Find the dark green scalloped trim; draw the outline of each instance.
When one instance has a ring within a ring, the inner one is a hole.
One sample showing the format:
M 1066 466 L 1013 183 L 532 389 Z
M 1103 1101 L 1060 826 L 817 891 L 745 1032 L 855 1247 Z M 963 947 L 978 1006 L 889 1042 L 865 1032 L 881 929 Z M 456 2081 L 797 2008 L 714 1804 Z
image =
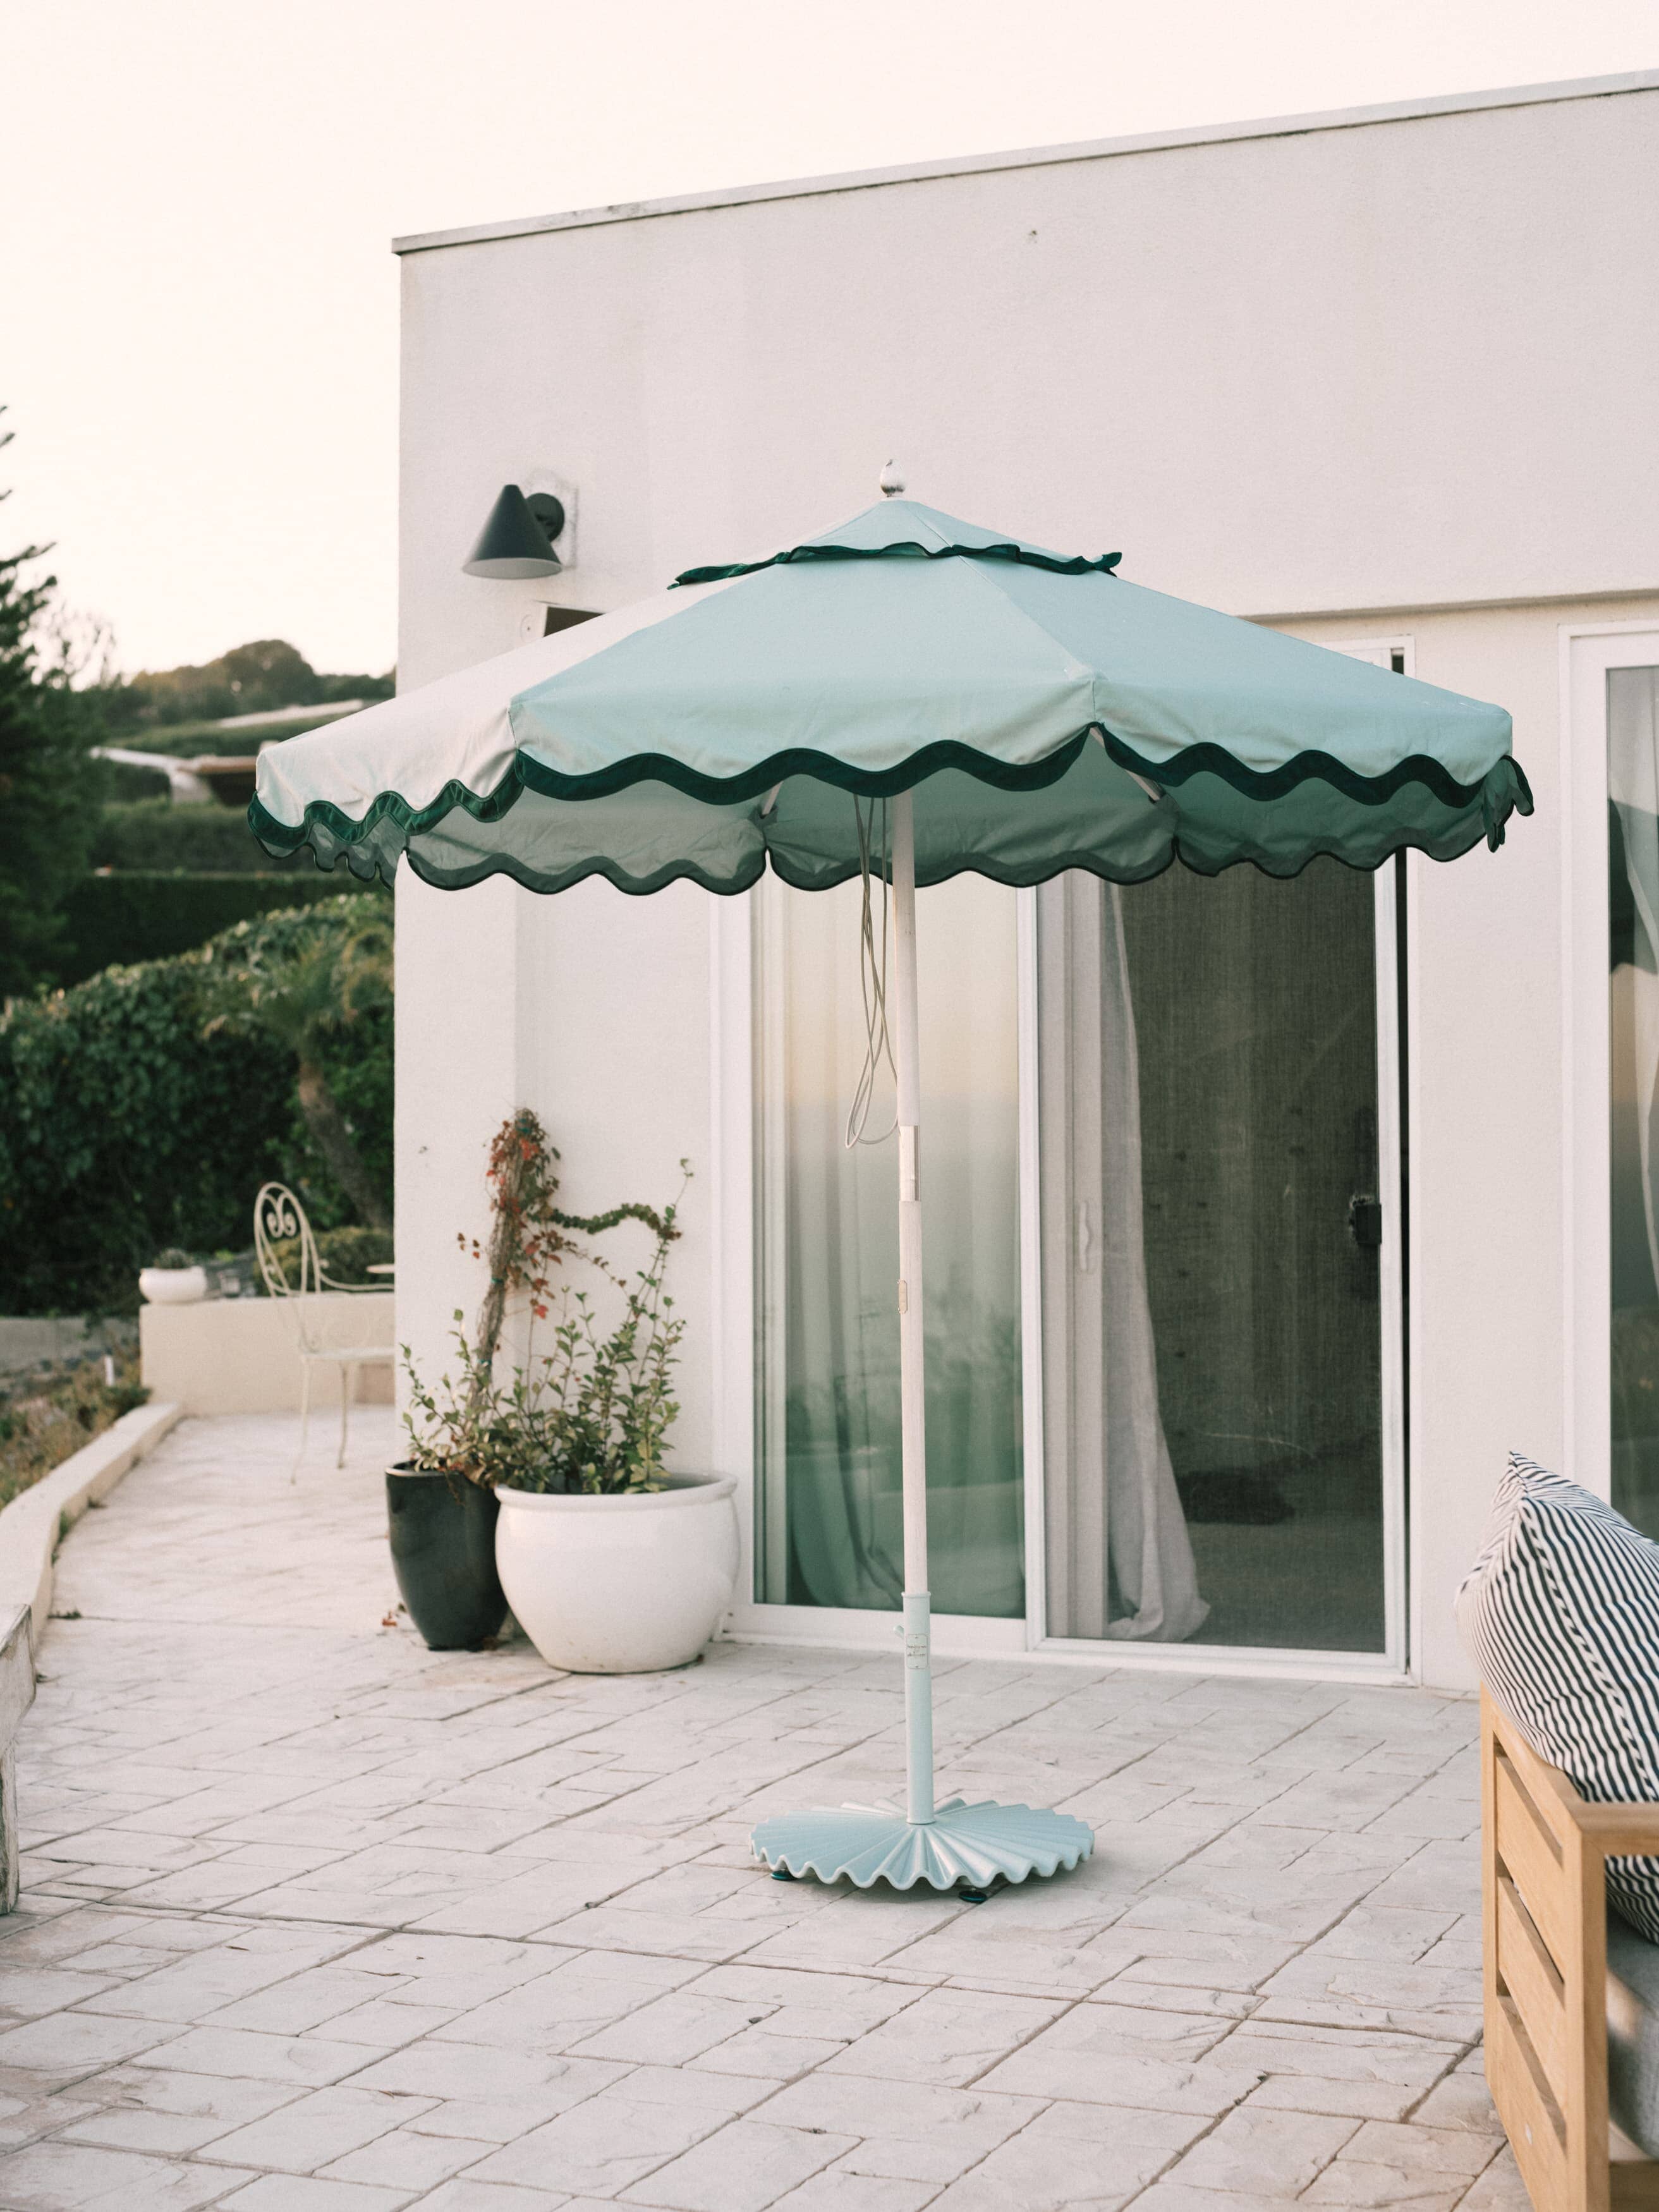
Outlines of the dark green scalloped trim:
M 1113 574 L 1123 556 L 1120 550 L 1091 560 L 1084 556 L 1059 557 L 1011 542 L 981 547 L 954 544 L 931 549 L 916 541 L 902 541 L 880 548 L 863 548 L 804 544 L 754 562 L 692 568 L 677 576 L 670 588 L 738 578 L 775 566 L 818 561 L 874 560 L 893 557 L 934 560 L 954 557 L 1000 561 L 1039 568 L 1054 574 L 1077 575 L 1090 573 Z
M 891 798 L 946 769 L 963 772 L 994 787 L 1016 793 L 1042 790 L 1062 779 L 1097 728 L 1115 763 L 1158 787 L 1178 785 L 1200 774 L 1212 774 L 1246 797 L 1262 802 L 1285 797 L 1304 782 L 1322 780 L 1360 805 L 1382 805 L 1407 783 L 1419 783 L 1452 812 L 1479 805 L 1487 842 L 1496 850 L 1510 811 L 1530 816 L 1534 804 L 1525 775 L 1511 755 L 1502 755 L 1479 784 L 1460 785 L 1437 761 L 1415 755 L 1378 777 L 1366 779 L 1323 751 L 1308 750 L 1272 770 L 1252 770 L 1213 744 L 1191 746 L 1170 763 L 1149 762 L 1100 725 L 1091 724 L 1037 763 L 1020 768 L 996 762 L 953 740 L 923 749 L 893 770 L 866 771 L 805 749 L 790 749 L 731 779 L 705 777 L 663 756 L 639 755 L 592 776 L 566 776 L 519 751 L 497 786 L 483 795 L 453 780 L 424 808 L 413 808 L 395 791 L 379 793 L 360 819 L 349 817 L 331 801 L 313 801 L 299 826 L 281 823 L 255 796 L 246 810 L 250 829 L 266 850 L 283 856 L 317 844 L 316 829 L 338 845 L 354 874 L 392 879 L 377 859 L 367 868 L 358 866 L 359 849 L 383 821 L 393 823 L 404 842 L 436 827 L 458 806 L 482 823 L 502 820 L 526 789 L 568 802 L 611 796 L 643 781 L 659 781 L 705 804 L 732 805 L 762 795 L 793 775 L 805 775 L 861 797 Z M 647 879 L 625 881 L 598 860 L 566 877 L 534 882 L 532 888 L 561 889 L 592 872 L 605 874 L 621 889 L 648 892 L 684 878 L 713 890 L 748 886 L 716 884 L 691 866 L 672 866 Z M 495 859 L 441 886 L 459 889 L 489 873 L 508 872 L 528 883 L 505 859 Z M 979 871 L 1022 888 L 1059 871 L 1052 863 L 1028 875 Z
M 1121 767 L 1159 786 L 1178 785 L 1197 774 L 1213 774 L 1244 795 L 1258 800 L 1281 798 L 1305 781 L 1322 780 L 1359 805 L 1381 805 L 1408 782 L 1421 783 L 1443 805 L 1459 810 L 1481 797 L 1499 803 L 1506 793 L 1492 787 L 1492 778 L 1509 779 L 1507 797 L 1523 815 L 1534 810 L 1529 786 L 1512 756 L 1502 755 L 1481 782 L 1464 786 L 1428 756 L 1412 756 L 1376 778 L 1364 777 L 1326 752 L 1308 750 L 1272 770 L 1253 770 L 1213 744 L 1193 744 L 1169 762 L 1148 760 L 1098 723 L 1091 723 L 1037 761 L 1022 765 L 1002 763 L 953 739 L 922 748 L 891 769 L 866 770 L 808 748 L 788 748 L 731 777 L 708 776 L 663 754 L 641 753 L 590 775 L 568 775 L 520 750 L 496 787 L 481 796 L 453 779 L 423 809 L 412 809 L 395 791 L 379 794 L 359 822 L 323 800 L 307 809 L 345 842 L 356 842 L 388 816 L 408 834 L 432 828 L 459 805 L 480 822 L 502 819 L 525 787 L 560 800 L 580 801 L 613 796 L 645 781 L 660 783 L 702 803 L 731 806 L 763 795 L 795 775 L 806 775 L 864 798 L 892 798 L 946 769 L 964 773 L 993 788 L 1015 793 L 1043 790 L 1064 777 L 1092 732 L 1098 729 L 1109 757 Z M 248 811 L 253 832 L 270 850 L 294 850 L 281 841 L 305 837 L 269 815 L 256 797 Z
M 1420 783 L 1441 804 L 1455 810 L 1481 800 L 1490 836 L 1494 813 L 1516 811 L 1525 817 L 1534 812 L 1534 799 L 1523 771 L 1512 755 L 1501 755 L 1478 784 L 1461 785 L 1441 763 L 1426 756 L 1411 756 L 1379 776 L 1366 778 L 1322 750 L 1306 750 L 1271 770 L 1253 770 L 1218 745 L 1207 742 L 1188 746 L 1169 761 L 1146 759 L 1110 732 L 1103 732 L 1108 754 L 1120 767 L 1162 787 L 1179 786 L 1198 774 L 1212 774 L 1243 795 L 1261 802 L 1285 797 L 1306 781 L 1322 781 L 1359 805 L 1384 805 L 1407 783 Z
M 781 866 L 770 853 L 758 856 L 752 870 L 716 881 L 690 863 L 672 866 L 646 878 L 629 877 L 599 859 L 552 875 L 524 867 L 509 855 L 496 855 L 465 869 L 440 869 L 410 850 L 404 856 L 414 875 L 440 890 L 464 890 L 501 874 L 537 895 L 556 895 L 597 876 L 627 896 L 650 896 L 677 881 L 690 881 L 716 896 L 738 896 L 750 890 L 768 868 L 791 888 L 823 891 L 857 878 L 860 866 L 853 860 L 836 874 L 810 873 Z M 927 890 L 971 872 L 1012 889 L 1032 889 L 1062 872 L 1079 871 L 1125 887 L 1152 880 L 1177 866 L 1210 880 L 1233 866 L 1250 866 L 1277 881 L 1294 880 L 1316 860 L 1328 860 L 1356 874 L 1370 874 L 1401 850 L 1419 848 L 1441 863 L 1461 858 L 1481 841 L 1481 828 L 1472 825 L 1466 839 L 1451 848 L 1435 850 L 1407 836 L 1375 863 L 1354 863 L 1338 852 L 1319 848 L 1304 855 L 1293 867 L 1274 868 L 1251 854 L 1215 866 L 1204 865 L 1175 840 L 1168 857 L 1139 872 L 1110 872 L 1087 852 L 1027 869 L 1000 866 L 982 860 L 964 860 L 939 876 L 926 875 L 919 886 Z

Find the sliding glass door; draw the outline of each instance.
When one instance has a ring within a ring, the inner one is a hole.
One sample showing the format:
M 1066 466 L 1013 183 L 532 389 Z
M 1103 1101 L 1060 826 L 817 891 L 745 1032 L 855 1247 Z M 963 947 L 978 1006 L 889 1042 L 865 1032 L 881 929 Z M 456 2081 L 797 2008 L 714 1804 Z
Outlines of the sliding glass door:
M 1397 1411 L 1400 1274 L 1392 872 L 1377 880 L 1323 860 L 1286 884 L 1241 867 L 1211 881 L 1179 869 L 1121 891 L 1079 873 L 1019 895 L 967 875 L 919 899 L 933 1593 L 936 1613 L 1003 1624 L 1028 1640 L 1395 1656 L 1401 1476 Z M 753 900 L 757 1406 L 754 1593 L 757 1604 L 854 1615 L 895 1612 L 901 1595 L 894 1144 L 844 1142 L 866 1043 L 858 886 L 810 896 L 767 880 Z M 892 1113 L 890 1076 L 878 1085 L 864 1136 L 878 1140 Z
M 1371 878 L 1322 860 L 1283 884 L 1243 867 L 1209 880 L 1177 870 L 1121 892 L 1073 875 L 1037 893 L 1048 1634 L 1054 1636 L 1381 1654 L 1387 1642 L 1383 1389 L 1383 1183 L 1379 1142 L 1376 897 Z

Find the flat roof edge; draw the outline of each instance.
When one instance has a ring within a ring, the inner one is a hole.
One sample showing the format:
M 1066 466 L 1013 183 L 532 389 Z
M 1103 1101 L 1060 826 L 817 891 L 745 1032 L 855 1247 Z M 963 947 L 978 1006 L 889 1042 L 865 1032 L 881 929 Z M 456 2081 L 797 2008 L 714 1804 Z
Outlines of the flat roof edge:
M 1122 156 L 1192 147 L 1361 127 L 1386 123 L 1659 90 L 1659 69 L 1617 75 L 1153 133 L 1030 149 L 961 157 L 806 179 L 797 179 L 394 237 L 392 252 L 400 254 L 768 202 L 872 189 L 885 185 Z

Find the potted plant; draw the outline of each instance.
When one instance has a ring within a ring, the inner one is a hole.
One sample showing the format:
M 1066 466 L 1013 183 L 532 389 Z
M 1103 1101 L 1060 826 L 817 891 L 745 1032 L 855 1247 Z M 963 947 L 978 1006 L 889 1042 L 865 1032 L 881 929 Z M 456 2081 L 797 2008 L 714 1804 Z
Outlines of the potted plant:
M 504 1442 L 500 1396 L 489 1370 L 459 1328 L 462 1315 L 455 1313 L 461 1382 L 458 1387 L 446 1373 L 434 1392 L 422 1384 L 404 1347 L 412 1390 L 405 1420 L 413 1443 L 410 1457 L 386 1470 L 388 1538 L 398 1586 L 410 1620 L 430 1650 L 475 1648 L 499 1632 L 508 1608 L 494 1561 L 497 1504 L 493 1484 Z
M 599 1263 L 621 1296 L 621 1316 L 607 1331 L 587 1293 L 566 1291 L 558 1303 L 551 1350 L 515 1382 L 514 1419 L 522 1423 L 527 1446 L 520 1471 L 500 1483 L 496 1551 L 501 1582 L 518 1621 L 550 1666 L 584 1674 L 656 1671 L 690 1663 L 711 1638 L 730 1603 L 739 1560 L 732 1479 L 668 1471 L 663 1449 L 678 1411 L 672 1378 L 684 1326 L 664 1286 L 669 1247 L 678 1235 L 674 1205 L 658 1217 L 644 1208 L 627 1209 L 653 1229 L 655 1243 L 647 1264 L 629 1279 Z
M 682 1624 L 670 1641 L 680 1657 L 589 1661 L 588 1669 L 619 1671 L 683 1662 L 702 1648 L 728 1600 L 736 1563 L 732 1486 L 666 1475 L 660 1447 L 676 1412 L 667 1383 L 682 1328 L 661 1286 L 667 1246 L 678 1237 L 673 1213 L 628 1204 L 596 1217 L 571 1216 L 556 1206 L 558 1155 L 534 1114 L 524 1109 L 504 1122 L 492 1143 L 487 1170 L 492 1218 L 487 1244 L 460 1237 L 461 1248 L 488 1264 L 488 1288 L 470 1339 L 455 1313 L 456 1370 L 429 1389 L 403 1349 L 410 1384 L 409 1457 L 387 1473 L 388 1519 L 395 1571 L 410 1615 L 433 1649 L 476 1644 L 498 1631 L 509 1603 L 542 1655 L 561 1668 L 576 1664 L 550 1620 L 564 1601 L 544 1591 L 548 1530 L 540 1521 L 526 1540 L 507 1524 L 521 1499 L 540 1512 L 558 1495 L 668 1505 L 678 1497 L 726 1507 L 732 1557 L 720 1597 L 690 1649 L 680 1650 L 696 1623 Z M 552 1352 L 532 1358 L 534 1328 L 553 1312 L 552 1273 L 569 1258 L 584 1258 L 623 1294 L 625 1317 L 611 1339 L 600 1340 L 592 1304 L 582 1296 L 561 1299 Z M 597 1236 L 630 1218 L 646 1224 L 658 1241 L 649 1269 L 633 1284 L 574 1241 L 573 1231 Z M 500 1354 L 506 1321 L 516 1303 L 528 1324 L 525 1361 L 500 1379 Z
M 206 1298 L 209 1285 L 205 1270 L 193 1261 L 188 1252 L 171 1247 L 159 1254 L 152 1265 L 140 1271 L 138 1279 L 140 1292 L 146 1301 L 157 1304 L 191 1303 Z

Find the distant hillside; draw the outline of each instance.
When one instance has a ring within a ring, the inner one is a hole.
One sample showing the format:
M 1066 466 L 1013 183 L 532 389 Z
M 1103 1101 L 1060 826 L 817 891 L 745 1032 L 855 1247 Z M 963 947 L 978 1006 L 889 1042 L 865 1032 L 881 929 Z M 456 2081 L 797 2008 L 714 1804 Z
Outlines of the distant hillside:
M 208 664 L 137 673 L 98 687 L 95 696 L 102 724 L 111 738 L 167 738 L 157 749 L 173 751 L 176 741 L 194 741 L 209 734 L 201 726 L 246 718 L 250 750 L 265 735 L 294 734 L 301 725 L 297 717 L 269 732 L 258 731 L 250 718 L 348 701 L 370 702 L 392 696 L 395 684 L 392 674 L 319 672 L 289 642 L 266 639 L 235 647 Z

